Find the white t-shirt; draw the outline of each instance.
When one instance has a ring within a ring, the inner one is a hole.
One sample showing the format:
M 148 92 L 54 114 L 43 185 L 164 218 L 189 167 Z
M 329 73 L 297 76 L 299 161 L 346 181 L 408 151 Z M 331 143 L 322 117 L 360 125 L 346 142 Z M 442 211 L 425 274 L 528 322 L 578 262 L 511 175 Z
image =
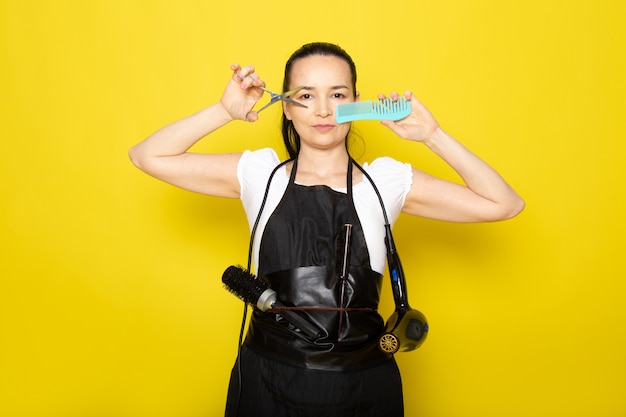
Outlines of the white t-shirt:
M 270 174 L 280 161 L 275 151 L 269 147 L 254 151 L 245 151 L 240 159 L 237 172 L 241 190 L 241 199 L 251 230 L 258 215 Z M 384 218 L 380 202 L 368 178 L 364 177 L 362 181 L 353 185 L 353 200 L 365 237 L 370 256 L 371 268 L 382 274 L 386 264 L 386 256 Z M 382 197 L 389 221 L 392 226 L 399 215 L 412 182 L 412 169 L 410 164 L 400 162 L 388 157 L 376 158 L 371 164 L 363 163 L 363 168 L 372 178 Z M 289 181 L 285 166 L 282 166 L 273 177 L 264 209 L 255 233 L 255 240 L 253 248 L 253 263 L 257 269 L 259 247 L 264 228 L 269 218 L 281 200 Z M 346 192 L 346 187 L 334 189 L 339 192 Z

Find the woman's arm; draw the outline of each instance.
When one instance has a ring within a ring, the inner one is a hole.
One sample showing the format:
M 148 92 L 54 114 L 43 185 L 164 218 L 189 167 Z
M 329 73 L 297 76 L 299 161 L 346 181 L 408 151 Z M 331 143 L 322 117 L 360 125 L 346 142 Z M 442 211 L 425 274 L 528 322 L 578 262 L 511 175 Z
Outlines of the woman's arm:
M 382 122 L 402 138 L 422 142 L 438 155 L 458 173 L 465 185 L 458 184 L 436 178 L 417 169 L 413 169 L 413 183 L 405 201 L 403 212 L 434 219 L 457 222 L 486 222 L 504 220 L 515 216 L 523 210 L 525 204 L 521 197 L 513 190 L 497 172 L 481 159 L 441 129 L 432 115 L 409 91 L 404 95 L 411 100 L 412 114 L 406 118 L 396 122 Z
M 243 68 L 235 64 L 231 67 L 233 74 L 220 101 L 190 116 L 162 128 L 129 150 L 129 156 L 135 165 L 148 174 L 166 182 L 185 189 L 214 196 L 238 198 L 240 190 L 237 178 L 237 165 L 242 154 L 200 154 L 187 152 L 194 144 L 212 132 L 233 120 L 246 120 L 246 115 L 263 93 L 260 87 L 265 85 L 254 73 L 254 67 L 250 66 Z M 250 121 L 256 120 L 256 113 L 251 113 Z

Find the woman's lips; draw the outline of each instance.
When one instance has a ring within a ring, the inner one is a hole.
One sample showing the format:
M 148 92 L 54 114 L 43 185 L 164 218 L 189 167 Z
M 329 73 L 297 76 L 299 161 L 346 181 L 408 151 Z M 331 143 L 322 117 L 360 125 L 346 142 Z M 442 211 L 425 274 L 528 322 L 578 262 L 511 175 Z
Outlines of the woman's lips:
M 319 131 L 328 131 L 334 128 L 334 125 L 328 124 L 316 124 L 318 125 L 314 125 L 313 128 Z

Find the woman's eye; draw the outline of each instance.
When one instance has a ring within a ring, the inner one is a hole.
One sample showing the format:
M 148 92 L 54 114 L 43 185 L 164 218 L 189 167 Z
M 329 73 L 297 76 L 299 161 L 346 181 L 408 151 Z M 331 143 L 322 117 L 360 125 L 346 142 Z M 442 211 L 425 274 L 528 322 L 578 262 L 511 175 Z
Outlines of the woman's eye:
M 345 98 L 345 95 L 342 93 L 336 93 L 332 96 L 335 98 L 341 99 Z
M 306 100 L 311 98 L 311 95 L 307 93 L 300 95 L 298 98 L 302 100 Z

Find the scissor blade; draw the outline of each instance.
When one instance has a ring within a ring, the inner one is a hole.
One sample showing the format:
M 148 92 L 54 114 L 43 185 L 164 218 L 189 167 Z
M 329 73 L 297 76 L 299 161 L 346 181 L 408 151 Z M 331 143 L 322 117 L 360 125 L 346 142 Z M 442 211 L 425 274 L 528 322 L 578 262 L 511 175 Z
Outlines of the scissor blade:
M 304 86 L 300 86 L 286 92 L 282 93 L 282 97 L 288 97 L 299 91 L 304 88 L 306 87 Z
M 270 94 L 271 97 L 270 102 L 255 112 L 258 113 L 270 106 L 281 100 L 301 107 L 308 108 L 307 106 L 301 103 L 288 98 L 291 95 L 300 90 L 304 88 L 304 86 L 301 86 L 281 94 L 278 94 L 264 87 L 259 87 L 264 91 Z
M 304 86 L 300 86 L 293 89 L 283 93 L 282 96 L 283 101 L 287 102 L 301 107 L 308 108 L 307 106 L 302 103 L 299 102 L 289 98 L 288 97 L 301 90 L 306 87 Z
M 299 102 L 285 97 L 284 96 L 282 100 L 287 103 L 293 104 L 302 107 L 307 108 L 309 107 L 304 104 Z

